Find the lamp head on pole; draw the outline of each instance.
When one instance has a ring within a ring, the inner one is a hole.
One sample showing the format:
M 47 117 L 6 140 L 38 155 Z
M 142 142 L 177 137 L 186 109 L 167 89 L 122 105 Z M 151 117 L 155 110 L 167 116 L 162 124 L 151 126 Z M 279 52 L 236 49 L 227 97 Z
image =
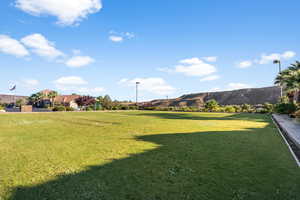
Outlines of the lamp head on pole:
M 277 59 L 273 61 L 273 64 L 280 64 L 281 62 L 281 61 Z

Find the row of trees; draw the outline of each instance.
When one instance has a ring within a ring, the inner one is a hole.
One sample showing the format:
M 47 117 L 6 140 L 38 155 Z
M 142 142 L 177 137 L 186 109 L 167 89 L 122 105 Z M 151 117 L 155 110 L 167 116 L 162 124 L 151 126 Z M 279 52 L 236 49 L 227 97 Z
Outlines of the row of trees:
M 289 67 L 278 74 L 275 80 L 275 84 L 278 84 L 285 89 L 283 90 L 285 91 L 287 96 L 290 100 L 291 104 L 295 99 L 296 101 L 296 102 L 300 102 L 300 98 L 299 94 L 300 88 L 300 62 L 298 61 L 296 61 L 296 62 L 290 65 Z
M 39 107 L 40 106 L 42 101 L 47 98 L 50 100 L 52 108 L 53 106 L 54 108 L 54 102 L 55 96 L 56 98 L 58 96 L 58 92 L 54 91 L 51 91 L 47 94 L 40 92 L 36 93 L 31 95 L 28 99 L 29 104 Z
M 277 84 L 281 86 L 284 90 L 285 95 L 282 97 L 280 103 L 277 104 L 277 112 L 281 113 L 290 114 L 291 116 L 300 117 L 300 62 L 296 60 L 296 62 L 292 64 L 286 69 L 280 72 L 277 76 L 275 80 L 275 84 Z

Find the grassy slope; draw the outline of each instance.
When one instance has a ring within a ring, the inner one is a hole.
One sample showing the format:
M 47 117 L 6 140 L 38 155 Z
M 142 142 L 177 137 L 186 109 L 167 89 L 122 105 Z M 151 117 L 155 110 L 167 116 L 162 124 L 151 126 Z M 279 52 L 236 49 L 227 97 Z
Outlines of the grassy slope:
M 288 150 L 272 124 L 269 117 L 264 115 L 238 114 L 186 113 L 151 112 L 116 112 L 114 113 L 56 113 L 34 114 L 8 114 L 0 115 L 0 199 L 56 199 L 116 199 L 163 200 L 170 199 L 174 200 L 193 199 L 261 199 L 300 199 L 300 171 L 296 166 Z

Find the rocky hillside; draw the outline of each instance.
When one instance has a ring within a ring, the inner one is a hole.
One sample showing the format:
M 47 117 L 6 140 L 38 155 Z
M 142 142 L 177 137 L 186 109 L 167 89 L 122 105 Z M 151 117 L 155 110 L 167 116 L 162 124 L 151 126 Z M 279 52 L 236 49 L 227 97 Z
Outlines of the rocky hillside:
M 10 103 L 15 103 L 17 100 L 22 99 L 25 101 L 27 97 L 25 96 L 20 96 L 6 95 L 0 94 L 0 103 L 3 103 L 1 104 L 5 103 L 9 104 Z
M 175 99 L 171 99 L 167 100 L 166 99 L 154 100 L 148 103 L 149 105 L 157 107 L 178 106 L 183 106 L 202 107 L 205 102 L 209 100 L 214 99 L 220 103 L 218 104 L 225 105 L 240 105 L 245 103 L 247 104 L 256 105 L 266 103 L 264 102 L 275 103 L 279 101 L 280 95 L 280 88 L 275 86 L 273 87 L 255 88 L 235 90 L 231 91 L 215 92 L 200 93 L 184 95 Z

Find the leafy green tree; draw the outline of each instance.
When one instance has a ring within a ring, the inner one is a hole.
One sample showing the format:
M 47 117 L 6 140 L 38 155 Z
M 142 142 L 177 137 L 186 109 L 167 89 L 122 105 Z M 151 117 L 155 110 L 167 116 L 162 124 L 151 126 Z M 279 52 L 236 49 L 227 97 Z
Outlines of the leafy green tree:
M 205 103 L 205 108 L 209 111 L 213 112 L 218 111 L 219 107 L 220 107 L 217 101 L 213 99 L 211 100 L 210 100 Z

